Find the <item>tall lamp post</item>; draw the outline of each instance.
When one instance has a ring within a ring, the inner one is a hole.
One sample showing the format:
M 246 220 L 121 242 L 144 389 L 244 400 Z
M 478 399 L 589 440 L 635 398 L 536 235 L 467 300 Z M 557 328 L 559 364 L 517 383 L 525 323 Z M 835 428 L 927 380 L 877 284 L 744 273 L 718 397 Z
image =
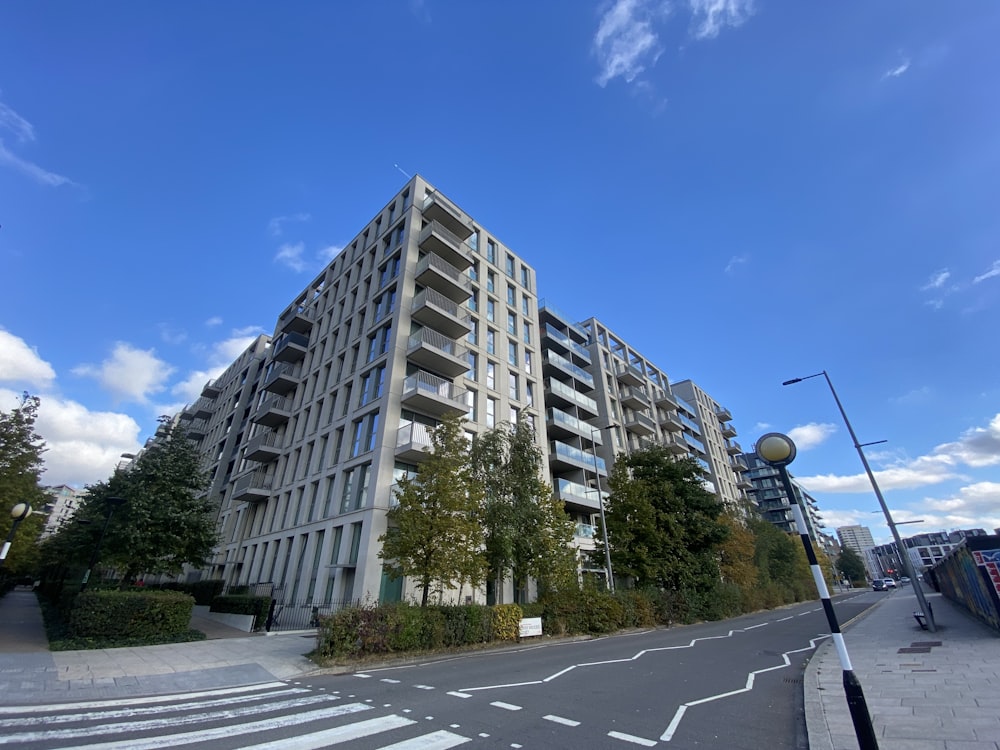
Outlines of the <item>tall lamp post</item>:
M 91 573 L 97 562 L 102 544 L 111 519 L 116 508 L 121 506 L 125 503 L 125 499 L 120 497 L 109 497 L 105 499 L 108 506 L 107 514 L 100 535 L 90 558 L 87 569 L 82 580 L 80 590 L 81 592 L 86 589 Z
M 597 487 L 597 494 L 602 527 L 603 543 L 605 553 L 606 571 L 608 590 L 613 593 L 615 589 L 612 568 L 606 523 L 604 503 L 601 487 L 599 468 L 597 458 L 597 441 L 596 436 L 598 430 L 592 427 L 591 429 L 595 476 Z
M 841 402 L 827 373 L 824 369 L 819 373 L 789 380 L 782 382 L 783 386 L 795 384 L 816 377 L 824 377 L 832 394 L 861 461 L 891 532 L 905 570 L 913 585 L 913 589 L 930 632 L 937 632 L 932 611 L 927 602 L 919 580 L 916 576 L 897 529 L 897 525 L 894 521 L 885 501 L 863 449 L 865 445 L 871 445 L 872 443 L 863 444 L 859 443 L 855 432 L 848 418 Z
M 17 529 L 21 522 L 27 518 L 33 511 L 29 503 L 18 503 L 13 506 L 10 514 L 13 519 L 12 526 L 0 551 L 0 569 L 4 566 L 6 558 L 12 544 Z
M 796 457 L 796 447 L 790 438 L 780 433 L 766 433 L 755 444 L 755 452 L 761 460 L 777 469 L 785 492 L 791 505 L 796 524 L 823 606 L 842 667 L 844 689 L 860 750 L 879 750 L 870 714 L 868 710 L 862 687 L 854 672 L 824 578 L 811 542 L 803 511 L 797 499 L 786 468 Z

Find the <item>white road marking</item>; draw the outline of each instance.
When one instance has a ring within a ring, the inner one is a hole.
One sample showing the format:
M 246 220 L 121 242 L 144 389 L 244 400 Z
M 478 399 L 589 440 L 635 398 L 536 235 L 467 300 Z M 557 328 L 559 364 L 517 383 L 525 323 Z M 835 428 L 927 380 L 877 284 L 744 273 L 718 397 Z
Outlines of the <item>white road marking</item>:
M 522 710 L 523 707 L 499 701 L 495 702 L 491 702 L 490 705 L 510 711 L 517 711 Z
M 454 697 L 465 698 L 469 698 L 473 697 L 470 694 L 457 691 L 451 691 L 446 694 Z
M 412 686 L 418 689 L 425 690 L 432 690 L 436 689 L 432 686 L 420 684 L 419 684 Z
M 393 715 L 354 723 L 313 733 L 240 748 L 240 750 L 320 750 L 331 745 L 350 741 L 415 724 L 415 721 Z
M 656 746 L 657 742 L 643 738 L 623 733 L 611 731 L 613 732 L 608 732 L 608 736 L 617 739 L 648 747 Z
M 382 678 L 380 681 L 384 683 L 395 684 L 401 683 L 400 682 L 400 680 L 388 678 Z
M 565 718 L 554 715 L 544 715 L 543 719 L 567 726 L 575 727 L 580 725 L 580 722 Z
M 467 738 L 448 732 L 443 729 L 426 735 L 386 746 L 380 750 L 444 750 L 471 741 Z

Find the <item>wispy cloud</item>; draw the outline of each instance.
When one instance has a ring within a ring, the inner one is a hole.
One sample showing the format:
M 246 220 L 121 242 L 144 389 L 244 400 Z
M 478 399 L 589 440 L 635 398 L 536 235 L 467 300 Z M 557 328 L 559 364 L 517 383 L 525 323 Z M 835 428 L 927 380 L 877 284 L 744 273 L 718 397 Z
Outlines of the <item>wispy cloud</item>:
M 896 404 L 912 406 L 917 404 L 926 403 L 931 397 L 933 393 L 932 389 L 928 386 L 924 386 L 919 388 L 913 389 L 901 396 L 889 398 L 891 402 Z
M 727 26 L 736 28 L 741 25 L 753 15 L 755 8 L 753 0 L 689 0 L 694 26 L 693 35 L 697 40 L 715 38 Z
M 344 246 L 338 245 L 329 245 L 319 251 L 317 255 L 319 259 L 325 263 L 328 263 L 334 259 L 344 248 Z
M 295 271 L 300 272 L 306 269 L 307 265 L 302 257 L 305 247 L 303 242 L 299 242 L 294 244 L 286 243 L 281 245 L 274 259 L 275 261 L 283 264 Z
M 64 185 L 77 185 L 74 181 L 67 177 L 47 170 L 14 154 L 6 148 L 2 139 L 0 139 L 0 164 L 5 164 L 24 174 L 40 184 L 56 187 Z
M 992 267 L 982 274 L 975 277 L 972 283 L 977 284 L 987 279 L 1000 276 L 1000 260 L 995 260 L 992 265 Z
M 11 108 L 0 102 L 0 127 L 13 132 L 17 137 L 19 142 L 35 141 L 34 129 L 32 125 Z
M 670 12 L 669 3 L 650 0 L 616 0 L 601 18 L 593 43 L 593 49 L 599 61 L 601 70 L 596 80 L 601 87 L 620 75 L 627 82 L 631 82 L 650 65 L 654 64 L 662 53 L 663 49 L 653 25 L 654 18 L 666 18 Z
M 208 327 L 214 327 L 222 324 L 223 318 L 219 316 L 213 316 L 205 321 L 204 325 Z
M 829 423 L 810 423 L 805 425 L 797 426 L 788 431 L 788 435 L 799 450 L 808 450 L 822 444 L 825 440 L 836 432 L 836 425 Z
M 292 215 L 273 217 L 268 224 L 268 232 L 275 237 L 283 236 L 284 225 L 290 223 L 299 223 L 309 221 L 311 217 L 310 214 L 300 212 Z
M 912 61 L 908 58 L 904 57 L 900 63 L 894 67 L 884 72 L 882 76 L 882 81 L 891 78 L 897 78 L 903 75 L 910 67 Z
M 927 283 L 920 288 L 921 291 L 926 291 L 941 288 L 951 276 L 949 269 L 942 269 L 933 273 Z
M 732 256 L 724 269 L 725 274 L 730 274 L 735 270 L 737 266 L 747 263 L 749 259 L 747 255 L 741 255 L 737 256 Z

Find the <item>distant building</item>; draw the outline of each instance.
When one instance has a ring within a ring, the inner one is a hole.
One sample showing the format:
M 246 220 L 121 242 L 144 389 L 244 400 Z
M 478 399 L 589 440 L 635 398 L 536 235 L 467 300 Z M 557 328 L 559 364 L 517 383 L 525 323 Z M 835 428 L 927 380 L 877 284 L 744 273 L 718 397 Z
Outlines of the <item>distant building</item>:
M 876 569 L 872 565 L 873 558 L 871 552 L 875 544 L 870 530 L 867 526 L 851 525 L 836 528 L 836 533 L 842 545 L 853 550 L 865 564 L 866 573 L 870 579 L 876 577 Z
M 50 498 L 50 502 L 46 504 L 47 519 L 41 535 L 43 539 L 55 533 L 66 524 L 70 522 L 78 509 L 82 498 L 85 494 L 85 490 L 79 490 L 67 485 L 60 485 L 43 488 Z
M 783 486 L 778 469 L 765 462 L 755 452 L 743 453 L 740 460 L 748 466 L 748 470 L 744 475 L 751 485 L 747 495 L 758 510 L 762 518 L 784 531 L 791 533 L 797 533 L 792 507 L 792 502 L 799 502 L 810 537 L 813 541 L 826 547 L 821 538 L 822 518 L 819 512 L 817 501 L 790 476 L 795 498 L 789 498 Z
M 925 533 L 901 539 L 906 550 L 913 570 L 918 573 L 932 566 L 948 555 L 951 550 L 962 543 L 966 537 L 986 536 L 987 532 L 981 528 L 947 532 Z M 895 542 L 873 547 L 872 552 L 876 569 L 876 578 L 880 575 L 898 577 L 906 573 Z

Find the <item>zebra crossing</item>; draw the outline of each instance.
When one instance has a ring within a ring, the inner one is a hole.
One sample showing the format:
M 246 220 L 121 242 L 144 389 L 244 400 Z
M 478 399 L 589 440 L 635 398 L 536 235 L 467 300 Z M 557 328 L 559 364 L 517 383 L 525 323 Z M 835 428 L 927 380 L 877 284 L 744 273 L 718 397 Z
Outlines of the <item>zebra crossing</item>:
M 0 706 L 0 746 L 24 750 L 155 750 L 178 747 L 218 750 L 315 750 L 364 740 L 370 750 L 445 750 L 469 742 L 470 738 L 447 730 L 433 729 L 410 716 L 339 696 L 278 681 L 239 688 L 208 690 L 173 695 L 87 701 L 36 706 Z

